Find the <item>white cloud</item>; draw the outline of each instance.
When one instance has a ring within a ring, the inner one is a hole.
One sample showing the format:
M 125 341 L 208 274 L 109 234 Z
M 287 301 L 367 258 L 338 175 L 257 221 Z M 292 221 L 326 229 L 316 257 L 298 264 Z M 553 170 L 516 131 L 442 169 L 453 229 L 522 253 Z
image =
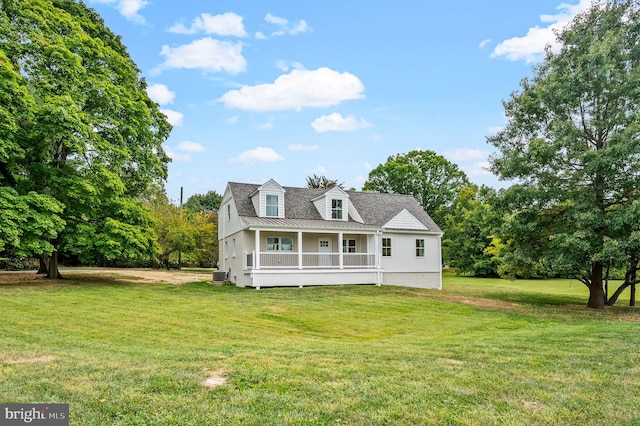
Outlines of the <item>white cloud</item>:
M 180 153 L 175 151 L 169 147 L 163 147 L 165 152 L 169 158 L 170 158 L 175 161 L 177 161 L 188 162 L 192 160 L 192 157 L 188 154 Z
M 310 125 L 319 133 L 330 131 L 341 131 L 346 132 L 353 131 L 358 129 L 372 126 L 372 124 L 363 119 L 362 120 L 358 120 L 353 117 L 344 117 L 339 113 L 333 113 L 328 115 L 324 115 L 314 120 Z
M 269 13 L 264 17 L 265 21 L 278 27 L 278 30 L 272 32 L 270 36 L 274 37 L 286 35 L 294 35 L 306 32 L 311 31 L 311 29 L 305 20 L 301 20 L 295 23 L 291 23 L 287 18 L 279 17 Z M 262 32 L 256 33 L 256 38 L 266 39 L 267 38 Z
M 171 104 L 175 96 L 175 92 L 169 90 L 167 86 L 163 84 L 155 84 L 147 87 L 147 94 L 152 100 L 160 105 Z
M 270 13 L 267 13 L 264 19 L 268 22 L 272 24 L 280 26 L 287 26 L 289 21 L 285 18 L 275 16 Z
M 190 27 L 186 27 L 181 23 L 174 24 L 169 30 L 169 32 L 184 34 L 195 34 L 201 32 L 208 34 L 214 34 L 224 36 L 246 37 L 248 35 L 244 28 L 242 17 L 232 12 L 215 15 L 204 13 L 194 19 Z
M 261 40 L 265 40 L 268 38 L 261 32 L 259 31 L 255 33 L 255 38 Z
M 496 57 L 503 56 L 512 61 L 525 60 L 526 63 L 537 62 L 543 57 L 545 48 L 548 45 L 552 46 L 552 49 L 557 51 L 558 47 L 554 31 L 560 30 L 570 22 L 575 15 L 586 10 L 590 7 L 592 0 L 579 0 L 579 4 L 573 4 L 561 3 L 556 9 L 560 12 L 554 15 L 541 15 L 540 20 L 544 23 L 549 23 L 549 25 L 544 27 L 537 26 L 530 28 L 525 36 L 519 37 L 514 37 L 503 41 L 496 46 L 490 57 Z
M 161 53 L 166 58 L 165 62 L 156 69 L 156 72 L 170 68 L 200 69 L 206 72 L 219 72 L 223 70 L 232 74 L 246 71 L 246 61 L 242 54 L 242 44 L 216 40 L 209 37 L 206 37 L 187 44 L 176 47 L 171 47 L 165 44 L 162 48 Z
M 327 107 L 336 105 L 345 100 L 358 99 L 363 99 L 364 86 L 360 80 L 352 74 L 345 72 L 341 73 L 325 67 L 316 70 L 294 69 L 288 74 L 282 75 L 270 84 L 262 84 L 254 86 L 244 86 L 240 89 L 231 90 L 218 99 L 228 107 L 252 111 L 260 111 L 299 110 L 305 107 Z
M 444 156 L 450 160 L 456 162 L 477 160 L 482 159 L 486 159 L 491 151 L 489 151 L 475 148 L 457 148 L 459 149 L 448 150 L 444 152 Z
M 276 63 L 276 68 L 284 72 L 287 72 L 289 69 L 289 67 L 285 60 L 278 60 Z
M 314 172 L 323 174 L 327 172 L 327 171 L 326 167 L 322 166 L 319 166 L 314 169 Z
M 485 39 L 481 41 L 479 45 L 479 49 L 480 47 L 481 49 L 487 46 L 492 40 L 490 39 Z
M 467 175 L 472 176 L 480 176 L 493 175 L 489 170 L 490 165 L 489 161 L 479 161 L 469 166 L 463 167 L 463 169 Z
M 239 156 L 229 159 L 229 163 L 236 164 L 253 165 L 259 162 L 274 162 L 283 161 L 286 159 L 272 149 L 267 147 L 258 147 L 244 152 L 242 152 Z
M 314 145 L 294 144 L 288 144 L 288 149 L 292 151 L 315 151 L 319 149 L 319 145 Z
M 198 143 L 190 141 L 183 141 L 179 143 L 178 148 L 180 151 L 187 152 L 203 152 L 206 150 L 204 146 Z
M 257 126 L 258 129 L 261 130 L 268 130 L 274 127 L 273 123 L 271 122 L 266 122 Z
M 372 167 L 370 163 L 366 162 L 363 165 L 364 168 L 368 170 L 370 170 Z
M 226 123 L 229 124 L 233 124 L 237 122 L 239 118 L 238 116 L 232 116 L 225 120 Z
M 160 109 L 160 113 L 161 112 L 167 117 L 167 121 L 173 126 L 181 126 L 184 115 L 180 112 L 168 109 Z
M 299 33 L 303 33 L 309 31 L 309 29 L 308 25 L 305 20 L 301 20 L 295 27 L 291 28 L 289 32 L 290 35 L 295 35 Z
M 119 13 L 129 20 L 141 24 L 145 24 L 145 19 L 137 12 L 149 4 L 146 0 L 92 0 L 93 3 L 111 4 L 115 6 Z

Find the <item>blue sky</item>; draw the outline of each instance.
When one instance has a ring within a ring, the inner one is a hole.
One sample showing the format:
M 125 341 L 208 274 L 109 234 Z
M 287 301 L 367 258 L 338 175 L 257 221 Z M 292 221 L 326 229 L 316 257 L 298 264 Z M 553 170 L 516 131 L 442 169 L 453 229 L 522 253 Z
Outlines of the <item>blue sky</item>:
M 248 0 L 184 1 L 152 0 L 84 0 L 102 15 L 107 26 L 121 37 L 149 86 L 149 92 L 175 127 L 164 146 L 172 159 L 166 188 L 170 199 L 177 200 L 182 186 L 185 196 L 214 190 L 222 194 L 228 181 L 262 183 L 271 178 L 286 186 L 304 186 L 306 177 L 315 173 L 343 183 L 346 188 L 361 188 L 370 170 L 391 156 L 417 149 L 432 150 L 460 166 L 473 182 L 497 187 L 506 185 L 484 169 L 491 150 L 485 139 L 506 123 L 502 103 L 539 61 L 545 44 L 554 42 L 552 30 L 563 26 L 574 14 L 588 8 L 590 0 L 489 1 L 455 0 L 440 2 L 425 0 L 325 0 L 321 2 Z

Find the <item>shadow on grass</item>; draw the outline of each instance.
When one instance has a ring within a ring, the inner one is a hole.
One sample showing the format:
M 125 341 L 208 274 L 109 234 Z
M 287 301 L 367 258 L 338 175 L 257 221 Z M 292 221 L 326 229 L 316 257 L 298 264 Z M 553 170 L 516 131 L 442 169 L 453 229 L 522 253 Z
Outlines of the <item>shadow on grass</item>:
M 522 292 L 495 292 L 491 293 L 486 293 L 483 297 L 507 302 L 540 306 L 546 306 L 550 305 L 554 306 L 585 305 L 587 301 L 584 297 L 564 295 L 559 295 L 544 293 Z

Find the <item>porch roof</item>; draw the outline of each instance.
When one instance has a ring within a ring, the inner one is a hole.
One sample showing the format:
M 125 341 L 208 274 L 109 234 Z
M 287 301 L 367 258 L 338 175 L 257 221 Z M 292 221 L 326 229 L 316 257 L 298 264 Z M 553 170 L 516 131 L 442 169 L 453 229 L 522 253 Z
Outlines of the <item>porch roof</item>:
M 244 228 L 278 229 L 297 230 L 326 230 L 359 232 L 366 232 L 371 233 L 380 229 L 378 227 L 351 221 L 329 221 L 313 219 L 283 218 L 271 218 L 247 216 L 241 216 L 240 218 Z

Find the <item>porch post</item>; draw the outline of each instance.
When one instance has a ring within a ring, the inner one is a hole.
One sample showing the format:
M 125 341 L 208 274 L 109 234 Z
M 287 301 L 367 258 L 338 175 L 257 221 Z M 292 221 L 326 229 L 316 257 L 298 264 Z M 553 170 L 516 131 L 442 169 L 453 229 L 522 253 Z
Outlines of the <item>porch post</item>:
M 302 243 L 302 231 L 298 231 L 297 236 L 298 257 L 298 269 L 303 269 L 303 264 Z
M 343 263 L 343 233 L 339 231 L 338 236 L 338 242 L 339 262 L 339 269 L 343 269 L 344 268 Z
M 374 251 L 375 249 L 374 259 L 376 268 L 377 284 L 379 287 L 382 283 L 381 276 L 381 254 L 379 236 L 379 230 L 374 235 Z
M 256 254 L 255 263 L 255 269 L 259 270 L 260 268 L 260 230 L 256 228 L 255 233 L 255 250 Z

